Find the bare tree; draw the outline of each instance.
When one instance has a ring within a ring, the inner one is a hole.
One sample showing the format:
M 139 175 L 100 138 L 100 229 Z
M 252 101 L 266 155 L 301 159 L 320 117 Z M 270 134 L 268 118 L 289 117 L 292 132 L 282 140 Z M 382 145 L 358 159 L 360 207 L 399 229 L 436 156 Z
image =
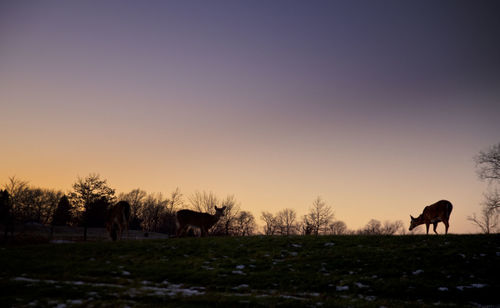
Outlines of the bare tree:
M 134 189 L 128 193 L 121 193 L 118 197 L 119 200 L 127 201 L 129 203 L 131 212 L 130 216 L 129 229 L 136 229 L 140 228 L 141 221 L 139 215 L 139 214 L 143 205 L 143 202 L 147 194 L 145 191 L 138 188 Z
M 380 221 L 375 219 L 372 219 L 365 225 L 366 226 L 357 233 L 361 234 L 372 235 L 381 234 L 382 225 Z
M 84 241 L 87 237 L 88 219 L 87 215 L 88 209 L 94 205 L 103 206 L 106 204 L 114 203 L 116 200 L 114 195 L 116 191 L 107 185 L 107 180 L 101 179 L 99 174 L 90 174 L 85 178 L 78 177 L 77 181 L 73 185 L 73 190 L 70 194 L 70 199 L 76 210 L 76 216 L 80 216 L 84 227 Z
M 27 181 L 20 180 L 14 176 L 9 178 L 8 183 L 4 185 L 4 189 L 8 192 L 10 196 L 11 208 L 11 215 L 17 220 L 23 220 L 24 214 L 24 210 L 27 206 L 28 202 L 29 190 L 29 186 Z
M 494 145 L 485 151 L 480 151 L 479 155 L 476 156 L 475 159 L 477 171 L 479 178 L 483 180 L 496 181 L 500 181 L 500 143 L 495 145 Z
M 144 199 L 140 214 L 142 228 L 146 231 L 150 231 L 157 232 L 162 224 L 162 218 L 165 217 L 168 199 L 164 199 L 161 193 L 156 194 L 150 194 Z
M 277 225 L 276 218 L 272 213 L 266 212 L 262 212 L 261 217 L 261 221 L 262 219 L 265 223 L 264 228 L 264 234 L 267 235 L 273 235 L 276 233 L 277 229 Z
M 183 196 L 178 187 L 171 193 L 171 194 L 167 204 L 167 209 L 166 209 L 169 214 L 174 214 L 177 210 L 182 208 L 184 204 Z
M 335 221 L 331 223 L 329 227 L 330 229 L 330 233 L 333 235 L 341 235 L 346 234 L 347 230 L 347 225 L 342 221 Z
M 193 210 L 206 213 L 213 214 L 215 213 L 215 207 L 218 203 L 218 199 L 216 195 L 212 192 L 201 192 L 197 191 L 187 198 Z
M 317 197 L 313 202 L 312 206 L 308 214 L 306 215 L 307 225 L 312 228 L 311 233 L 315 235 L 322 233 L 326 233 L 329 226 L 334 217 L 333 209 L 325 203 L 321 198 L 322 197 Z
M 476 216 L 476 213 L 475 213 L 467 218 L 470 221 L 475 225 L 480 228 L 483 233 L 488 234 L 497 231 L 499 215 L 500 201 L 500 193 L 496 189 L 483 195 L 485 199 L 481 206 L 481 212 L 479 216 Z
M 249 212 L 247 211 L 240 211 L 235 220 L 235 234 L 241 236 L 248 236 L 253 234 L 255 229 L 256 229 L 256 225 L 254 216 Z
M 285 236 L 296 234 L 297 227 L 296 216 L 296 212 L 292 209 L 287 208 L 277 213 L 276 217 L 276 222 L 277 228 L 280 234 L 283 235 L 287 235 Z
M 235 195 L 229 195 L 221 201 L 221 205 L 226 207 L 224 214 L 217 223 L 212 229 L 212 234 L 223 235 L 230 235 L 234 234 L 234 225 L 238 216 L 240 212 L 240 207 L 234 196 Z
M 398 233 L 404 233 L 404 226 L 403 221 L 399 220 L 392 222 L 387 220 L 382 224 L 379 220 L 371 219 L 365 226 L 365 227 L 357 231 L 358 234 L 369 235 L 394 235 Z
M 477 174 L 481 180 L 487 180 L 491 186 L 489 192 L 484 194 L 484 200 L 481 204 L 481 212 L 478 217 L 475 213 L 467 218 L 472 223 L 481 229 L 483 233 L 497 232 L 497 230 L 500 207 L 500 194 L 497 187 L 493 188 L 493 185 L 500 183 L 500 143 L 492 146 L 487 151 L 481 151 L 475 158 Z
M 404 232 L 404 223 L 400 220 L 395 221 L 393 222 L 386 220 L 383 224 L 381 228 L 381 234 L 388 235 L 393 235 Z

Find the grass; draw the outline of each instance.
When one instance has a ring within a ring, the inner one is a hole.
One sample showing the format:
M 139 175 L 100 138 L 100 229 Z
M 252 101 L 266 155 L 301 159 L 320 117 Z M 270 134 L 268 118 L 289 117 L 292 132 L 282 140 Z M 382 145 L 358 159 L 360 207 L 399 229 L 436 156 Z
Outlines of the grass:
M 218 306 L 330 306 L 417 307 L 439 305 L 452 306 L 500 305 L 498 272 L 500 274 L 500 235 L 450 235 L 446 236 L 323 236 L 204 238 L 193 238 L 113 242 L 99 242 L 13 246 L 0 246 L 0 303 L 9 306 L 55 306 L 63 304 L 67 306 L 183 306 L 193 307 Z

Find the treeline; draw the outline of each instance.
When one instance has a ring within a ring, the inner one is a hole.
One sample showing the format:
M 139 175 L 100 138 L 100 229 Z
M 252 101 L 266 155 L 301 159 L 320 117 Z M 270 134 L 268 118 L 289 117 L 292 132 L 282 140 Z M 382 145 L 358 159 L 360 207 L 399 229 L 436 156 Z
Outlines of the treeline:
M 118 201 L 128 201 L 131 210 L 129 229 L 147 232 L 158 232 L 174 235 L 176 230 L 176 221 L 175 214 L 179 209 L 188 208 L 201 212 L 215 214 L 215 206 L 226 207 L 225 214 L 209 232 L 211 235 L 244 236 L 261 233 L 257 227 L 256 220 L 251 212 L 243 210 L 232 194 L 222 198 L 211 192 L 197 192 L 185 197 L 178 187 L 167 196 L 157 193 L 149 193 L 139 188 L 126 193 L 117 193 L 97 174 L 91 174 L 84 178 L 78 178 L 72 186 L 72 190 L 66 193 L 56 190 L 44 189 L 30 186 L 28 182 L 12 177 L 3 187 L 9 196 L 9 215 L 16 224 L 35 223 L 56 226 L 79 226 L 85 228 L 84 238 L 88 227 L 104 227 L 108 209 Z M 287 208 L 276 213 L 262 212 L 260 218 L 264 224 L 262 232 L 266 235 L 310 235 L 331 234 L 335 235 L 352 234 L 403 234 L 405 230 L 402 221 L 382 222 L 372 219 L 361 230 L 349 230 L 344 222 L 335 218 L 333 209 L 318 196 L 313 202 L 306 215 L 298 217 L 295 210 Z M 0 224 L 4 224 L 7 219 L 2 217 Z M 198 230 L 191 230 L 195 235 Z
M 356 230 L 350 230 L 344 222 L 340 220 L 335 220 L 334 210 L 329 206 L 319 197 L 314 200 L 307 214 L 299 219 L 295 210 L 287 208 L 280 211 L 275 214 L 268 212 L 262 212 L 261 219 L 265 223 L 264 228 L 264 234 L 269 235 L 345 235 L 349 234 L 372 235 L 385 235 L 404 234 L 405 230 L 403 222 L 399 220 L 394 222 L 390 221 L 381 222 L 372 218 L 363 228 Z
M 220 198 L 211 192 L 197 192 L 185 198 L 178 188 L 166 197 L 159 193 L 149 193 L 140 189 L 135 189 L 127 193 L 121 193 L 117 195 L 115 189 L 109 187 L 105 179 L 101 179 L 98 174 L 91 174 L 84 178 L 79 178 L 72 186 L 72 190 L 66 193 L 60 191 L 33 187 L 26 181 L 11 176 L 3 188 L 8 197 L 9 201 L 2 199 L 1 209 L 9 209 L 0 211 L 0 224 L 6 225 L 8 220 L 15 224 L 39 224 L 57 226 L 79 226 L 85 228 L 84 238 L 88 227 L 104 227 L 108 209 L 118 201 L 126 201 L 130 204 L 131 210 L 129 229 L 140 230 L 147 232 L 159 232 L 174 235 L 176 230 L 175 212 L 183 208 L 190 208 L 194 210 L 213 214 L 216 206 L 226 206 L 225 214 L 210 231 L 211 235 L 227 235 L 240 236 L 251 235 L 257 233 L 257 227 L 254 216 L 248 211 L 243 211 L 233 195 L 229 195 L 224 198 Z

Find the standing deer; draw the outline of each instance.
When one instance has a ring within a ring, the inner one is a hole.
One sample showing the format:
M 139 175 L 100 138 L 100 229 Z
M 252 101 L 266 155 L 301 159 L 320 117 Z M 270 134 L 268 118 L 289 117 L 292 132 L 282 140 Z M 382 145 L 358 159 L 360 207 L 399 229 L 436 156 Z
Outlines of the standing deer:
M 179 236 L 183 235 L 187 230 L 189 226 L 195 227 L 200 229 L 201 236 L 205 236 L 208 234 L 208 230 L 219 220 L 221 216 L 224 216 L 224 210 L 226 209 L 226 205 L 219 209 L 216 205 L 215 207 L 216 213 L 213 215 L 207 213 L 203 213 L 190 210 L 180 210 L 176 213 L 177 221 L 177 226 L 176 235 Z
M 120 201 L 109 209 L 106 222 L 106 227 L 113 241 L 115 241 L 121 237 L 124 230 L 128 230 L 128 224 L 130 216 L 130 206 L 128 202 L 124 201 Z
M 446 200 L 442 200 L 430 205 L 425 207 L 422 213 L 416 218 L 410 215 L 411 221 L 409 229 L 410 231 L 416 227 L 422 224 L 426 224 L 426 235 L 429 231 L 429 226 L 432 222 L 433 226 L 433 231 L 438 234 L 436 230 L 438 222 L 443 222 L 445 226 L 445 234 L 447 234 L 449 226 L 449 218 L 453 208 L 452 203 Z

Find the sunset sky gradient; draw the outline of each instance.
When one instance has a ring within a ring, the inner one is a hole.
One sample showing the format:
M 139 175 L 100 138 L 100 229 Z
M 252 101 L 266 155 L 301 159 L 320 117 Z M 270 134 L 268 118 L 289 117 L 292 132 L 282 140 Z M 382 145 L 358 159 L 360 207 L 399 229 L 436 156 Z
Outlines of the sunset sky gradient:
M 473 157 L 480 151 L 500 141 L 500 1 L 1 1 L 0 6 L 0 129 L 2 133 L 0 156 L 0 185 L 14 175 L 36 186 L 68 190 L 78 177 L 97 172 L 121 193 L 137 188 L 168 194 L 178 186 L 186 196 L 198 190 L 212 191 L 221 197 L 233 193 L 243 209 L 252 211 L 258 220 L 262 212 L 293 208 L 302 216 L 319 195 L 335 210 L 336 219 L 343 220 L 351 230 L 363 227 L 370 219 L 403 221 L 408 228 L 409 214 L 418 215 L 425 205 L 448 198 L 455 206 L 450 223 L 450 233 L 477 232 L 465 218 L 477 211 L 488 184 L 477 179 Z

